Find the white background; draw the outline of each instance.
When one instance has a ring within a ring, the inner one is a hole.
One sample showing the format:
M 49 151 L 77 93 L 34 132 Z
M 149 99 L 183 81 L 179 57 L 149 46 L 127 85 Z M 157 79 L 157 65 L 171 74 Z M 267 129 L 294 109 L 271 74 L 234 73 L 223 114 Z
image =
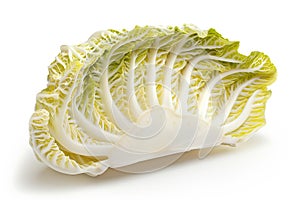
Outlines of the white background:
M 15 197 L 27 199 L 60 199 L 64 197 L 75 199 L 190 199 L 272 199 L 276 198 L 299 199 L 300 159 L 299 141 L 300 137 L 299 125 L 300 113 L 299 104 L 300 54 L 299 7 L 296 1 L 264 1 L 260 0 L 242 1 L 215 1 L 211 0 L 201 1 L 184 0 L 171 2 L 150 0 L 142 2 L 129 0 L 118 2 L 110 0 L 104 1 L 34 1 L 30 0 L 18 1 L 11 0 L 0 2 L 0 100 L 1 168 L 0 183 L 1 197 L 11 198 Z M 36 93 L 46 86 L 47 67 L 53 60 L 62 44 L 75 44 L 83 42 L 95 31 L 111 28 L 131 28 L 135 25 L 180 25 L 184 23 L 192 23 L 203 29 L 213 27 L 229 39 L 241 41 L 240 52 L 246 54 L 256 50 L 262 51 L 269 55 L 278 70 L 278 80 L 271 87 L 273 94 L 267 105 L 267 125 L 248 141 L 237 148 L 224 147 L 214 150 L 205 160 L 198 160 L 195 153 L 187 153 L 177 162 L 171 166 L 157 172 L 137 175 L 121 173 L 111 170 L 99 177 L 92 178 L 85 175 L 75 176 L 62 175 L 49 169 L 36 160 L 28 143 L 28 120 L 33 111 Z

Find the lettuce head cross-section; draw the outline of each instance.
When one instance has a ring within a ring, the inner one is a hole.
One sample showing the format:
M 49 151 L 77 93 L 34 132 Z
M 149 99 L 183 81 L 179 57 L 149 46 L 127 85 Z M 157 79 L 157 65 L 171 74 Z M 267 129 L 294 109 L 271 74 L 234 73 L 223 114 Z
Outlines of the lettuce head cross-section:
M 68 174 L 77 174 L 84 173 L 94 176 L 101 174 L 108 168 L 118 168 L 151 159 L 198 149 L 206 149 L 221 145 L 235 145 L 246 140 L 266 123 L 264 115 L 266 102 L 272 93 L 267 87 L 276 79 L 276 69 L 267 55 L 256 51 L 247 56 L 238 53 L 239 43 L 224 38 L 213 29 L 203 31 L 192 25 L 185 25 L 181 27 L 169 27 L 137 26 L 132 30 L 108 30 L 95 33 L 83 44 L 61 46 L 61 51 L 50 65 L 47 87 L 37 95 L 35 109 L 30 121 L 30 143 L 38 159 L 57 171 Z

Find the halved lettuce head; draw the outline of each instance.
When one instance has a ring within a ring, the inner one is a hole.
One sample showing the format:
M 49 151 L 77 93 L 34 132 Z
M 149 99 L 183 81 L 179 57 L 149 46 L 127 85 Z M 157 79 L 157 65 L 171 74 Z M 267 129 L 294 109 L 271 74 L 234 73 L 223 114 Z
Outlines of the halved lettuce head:
M 213 29 L 203 31 L 189 24 L 182 27 L 155 27 L 151 26 L 137 27 L 130 31 L 124 30 L 108 30 L 95 33 L 83 44 L 61 47 L 61 51 L 49 67 L 48 86 L 37 95 L 35 110 L 30 120 L 30 143 L 37 157 L 50 167 L 62 173 L 71 174 L 86 173 L 90 175 L 102 174 L 108 167 L 117 168 L 150 159 L 197 149 L 205 149 L 224 144 L 235 145 L 247 139 L 266 123 L 264 115 L 266 102 L 272 93 L 267 87 L 276 79 L 276 69 L 267 55 L 260 52 L 252 52 L 248 57 L 238 52 L 239 43 L 224 38 Z

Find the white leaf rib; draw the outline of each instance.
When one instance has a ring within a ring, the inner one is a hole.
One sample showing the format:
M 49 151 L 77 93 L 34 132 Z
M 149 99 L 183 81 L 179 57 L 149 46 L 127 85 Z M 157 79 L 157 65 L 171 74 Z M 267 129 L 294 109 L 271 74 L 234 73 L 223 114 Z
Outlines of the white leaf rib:
M 133 115 L 134 119 L 136 119 L 140 116 L 141 116 L 142 111 L 137 100 L 136 94 L 134 86 L 135 69 L 137 65 L 136 62 L 137 55 L 133 52 L 132 53 L 130 59 L 129 69 L 128 73 L 127 88 L 127 99 L 130 113 Z
M 116 124 L 117 128 L 118 126 L 120 130 L 124 130 L 125 133 L 127 131 L 125 130 L 130 130 L 132 123 L 119 109 L 116 105 L 112 98 L 111 91 L 110 93 L 108 82 L 108 75 L 107 70 L 105 70 L 102 77 L 101 76 L 100 84 L 100 88 L 102 88 L 103 106 L 103 108 L 105 112 L 111 121 Z
M 115 135 L 104 130 L 98 126 L 94 124 L 90 121 L 80 112 L 75 104 L 72 104 L 72 110 L 71 108 L 72 114 L 72 116 L 78 125 L 83 131 L 86 134 L 92 138 L 96 139 L 101 141 L 114 142 L 118 141 L 119 137 L 120 136 Z
M 240 127 L 247 119 L 249 116 L 252 110 L 254 105 L 253 105 L 256 100 L 256 95 L 262 91 L 260 90 L 256 90 L 248 100 L 244 108 L 239 116 L 239 117 L 232 121 L 227 124 L 223 125 L 222 128 L 223 133 L 225 134 L 233 131 Z
M 263 65 L 257 66 L 259 67 L 242 69 L 239 68 L 232 70 L 224 72 L 213 78 L 209 81 L 203 91 L 201 96 L 202 96 L 200 101 L 198 105 L 199 109 L 199 113 L 202 119 L 205 120 L 205 115 L 208 108 L 209 100 L 212 90 L 219 81 L 228 76 L 231 75 L 238 73 L 248 73 L 253 72 L 260 69 Z
M 176 61 L 178 54 L 180 54 L 181 50 L 181 49 L 183 46 L 187 41 L 188 35 L 184 35 L 186 36 L 183 36 L 176 46 L 173 47 L 168 55 L 166 60 L 166 64 L 164 68 L 163 69 L 163 98 L 162 103 L 163 105 L 172 109 L 173 109 L 172 96 L 172 91 L 171 82 L 174 65 Z
M 157 49 L 155 48 L 151 48 L 148 53 L 148 61 L 146 69 L 146 86 L 145 84 L 146 90 L 146 98 L 148 102 L 147 102 L 150 107 L 152 107 L 156 105 L 159 105 L 159 103 L 157 95 L 155 79 L 156 77 L 156 72 L 155 65 L 157 53 Z
M 241 93 L 241 91 L 245 89 L 245 88 L 253 83 L 257 78 L 253 78 L 255 79 L 251 79 L 245 82 L 239 86 L 233 91 L 232 92 L 230 96 L 224 106 L 224 122 L 227 119 L 237 99 Z

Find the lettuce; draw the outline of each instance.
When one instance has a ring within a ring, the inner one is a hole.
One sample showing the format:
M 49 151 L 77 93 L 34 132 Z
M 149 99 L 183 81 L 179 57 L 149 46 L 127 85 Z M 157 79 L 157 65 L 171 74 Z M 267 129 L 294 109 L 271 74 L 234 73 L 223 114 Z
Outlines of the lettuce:
M 49 67 L 48 86 L 37 95 L 35 110 L 30 120 L 30 143 L 38 159 L 57 171 L 68 174 L 76 174 L 85 173 L 93 176 L 101 174 L 109 167 L 116 168 L 146 160 L 196 149 L 203 149 L 221 145 L 235 145 L 246 140 L 265 124 L 264 113 L 266 103 L 272 92 L 266 87 L 276 80 L 276 69 L 267 55 L 260 52 L 253 52 L 248 56 L 238 53 L 239 42 L 227 40 L 213 29 L 203 31 L 192 25 L 185 25 L 181 27 L 136 27 L 132 30 L 108 30 L 95 33 L 83 44 L 61 47 L 61 51 Z

